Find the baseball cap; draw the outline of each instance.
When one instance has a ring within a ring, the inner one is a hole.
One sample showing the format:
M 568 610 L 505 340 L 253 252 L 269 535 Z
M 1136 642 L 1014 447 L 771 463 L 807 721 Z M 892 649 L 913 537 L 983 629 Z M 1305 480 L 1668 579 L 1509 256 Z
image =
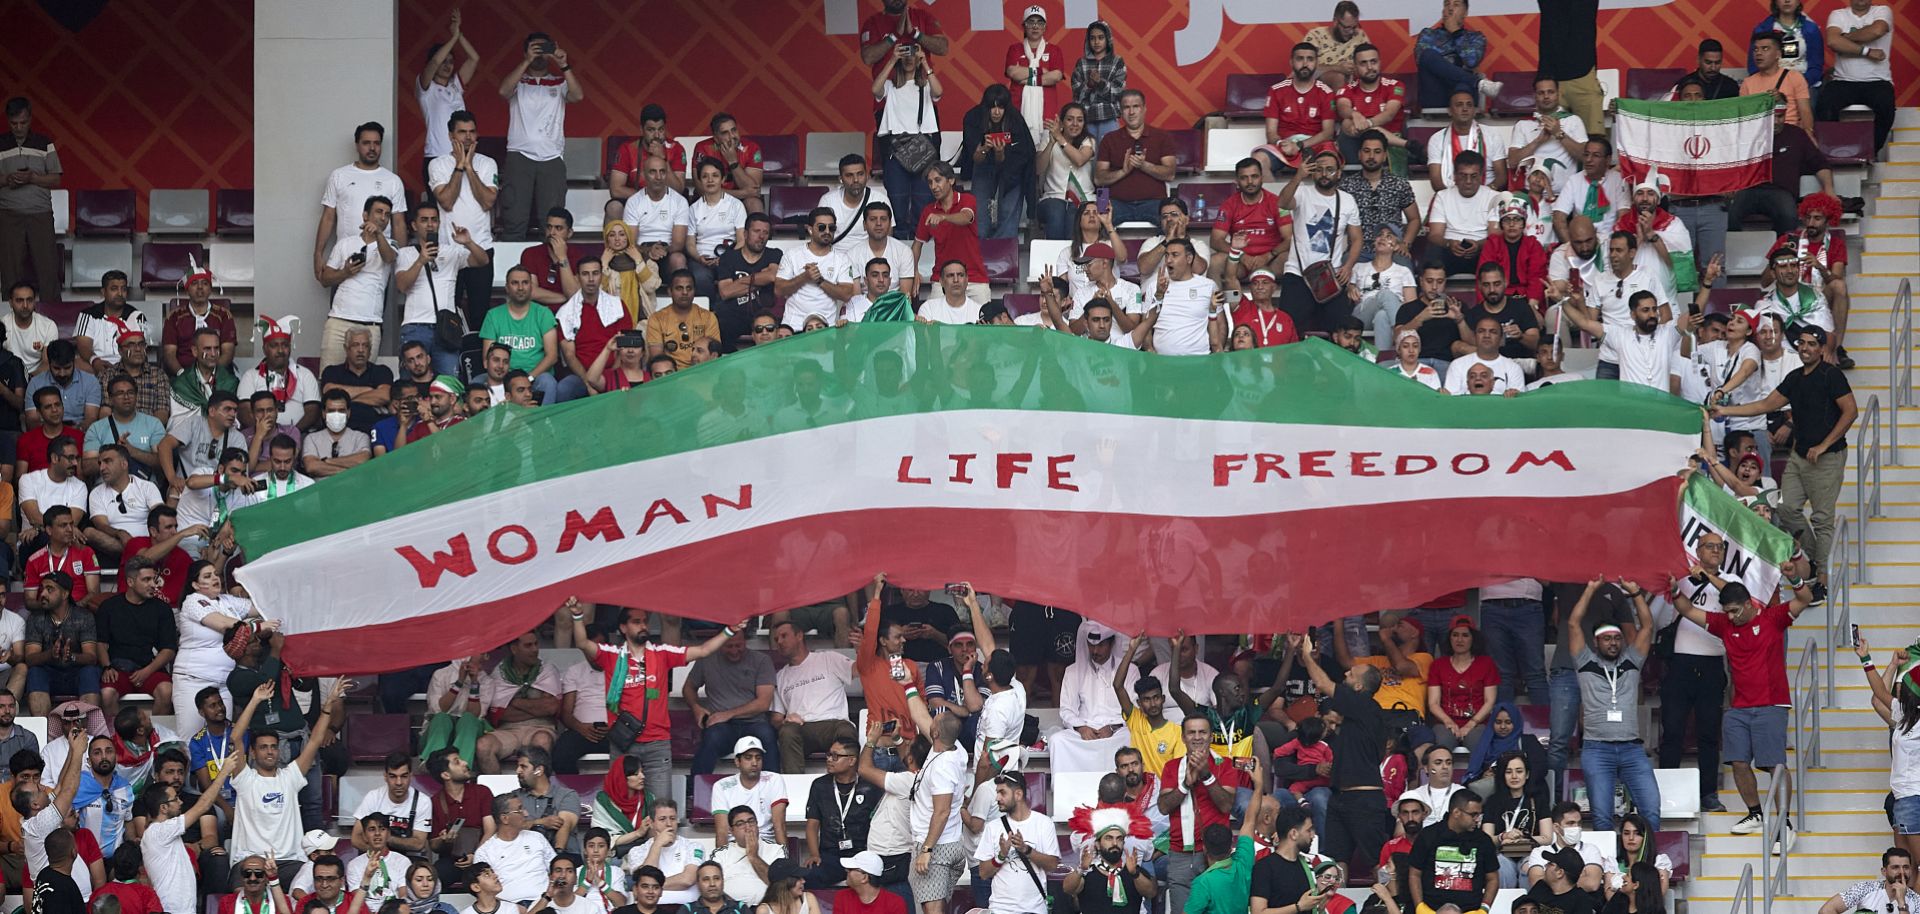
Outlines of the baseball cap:
M 308 856 L 324 852 L 331 852 L 337 845 L 337 838 L 326 830 L 316 829 L 306 832 L 302 837 L 302 851 Z
M 1038 17 L 1044 21 L 1048 19 L 1047 13 L 1040 5 L 1036 4 L 1027 7 L 1024 12 L 1022 18 L 1023 23 L 1028 18 Z
M 1382 614 L 1381 625 L 1383 629 L 1390 629 L 1404 622 L 1414 628 L 1418 636 L 1424 636 L 1424 626 L 1419 619 L 1407 611 L 1390 611 Z
M 768 883 L 773 884 L 789 881 L 800 876 L 800 869 L 796 861 L 787 857 L 783 857 L 768 863 Z
M 734 745 L 733 754 L 737 756 L 748 751 L 756 751 L 764 753 L 764 746 L 758 738 L 753 736 L 743 736 Z
M 1471 631 L 1476 629 L 1474 621 L 1468 616 L 1464 614 L 1460 614 L 1453 617 L 1450 621 L 1448 627 L 1449 631 L 1460 628 L 1465 628 Z
M 882 875 L 885 865 L 880 855 L 873 851 L 869 850 L 858 853 L 851 857 L 839 859 L 844 870 L 858 870 L 876 877 Z
M 1076 262 L 1084 262 L 1095 259 L 1115 259 L 1115 253 L 1112 247 L 1104 242 L 1096 242 L 1083 248 L 1080 257 L 1076 258 Z
M 1584 858 L 1577 850 L 1570 848 L 1563 848 L 1556 850 L 1550 851 L 1544 855 L 1544 860 L 1561 868 L 1567 875 L 1569 879 L 1576 879 L 1586 864 Z

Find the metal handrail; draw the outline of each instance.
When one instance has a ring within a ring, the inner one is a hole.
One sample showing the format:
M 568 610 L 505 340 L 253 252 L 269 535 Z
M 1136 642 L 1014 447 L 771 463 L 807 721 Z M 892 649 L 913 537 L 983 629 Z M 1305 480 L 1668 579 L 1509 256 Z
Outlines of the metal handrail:
M 1891 448 L 1888 461 L 1895 466 L 1902 465 L 1899 441 L 1899 416 L 1901 408 L 1915 406 L 1915 393 L 1913 385 L 1914 363 L 1912 279 L 1902 279 L 1895 296 L 1890 323 L 1889 392 L 1889 440 Z
M 1740 878 L 1733 893 L 1730 914 L 1753 914 L 1754 900 L 1754 888 L 1755 882 L 1753 865 L 1749 863 L 1744 865 Z
M 1829 570 L 1828 597 L 1824 605 L 1825 623 L 1826 707 L 1836 707 L 1837 697 L 1835 658 L 1841 644 L 1851 648 L 1851 591 L 1854 577 L 1864 565 L 1863 559 L 1856 564 L 1847 561 L 1849 546 L 1861 538 L 1862 531 L 1856 530 L 1850 517 L 1842 515 L 1837 521 L 1831 554 L 1839 558 L 1831 562 Z
M 1856 539 L 1859 562 L 1857 582 L 1865 582 L 1870 574 L 1865 561 L 1864 543 L 1868 517 L 1880 517 L 1883 513 L 1881 504 L 1882 486 L 1881 472 L 1882 462 L 1880 448 L 1883 429 L 1880 399 L 1877 394 L 1869 398 L 1857 424 L 1861 431 L 1856 444 L 1855 455 Z
M 1762 912 L 1771 914 L 1775 898 L 1787 894 L 1790 860 L 1794 847 L 1784 846 L 1777 860 L 1771 850 L 1776 843 L 1784 843 L 1790 819 L 1805 830 L 1809 823 L 1806 814 L 1806 773 L 1808 768 L 1819 764 L 1821 751 L 1820 730 L 1821 701 L 1820 680 L 1813 666 L 1822 653 L 1815 640 L 1810 638 L 1804 644 L 1792 687 L 1791 738 L 1796 749 L 1792 763 L 1793 774 L 1791 793 L 1784 778 L 1772 778 L 1762 804 L 1762 823 L 1760 848 Z M 1742 877 L 1742 887 L 1747 889 L 1749 910 L 1751 906 L 1750 865 Z M 1736 906 L 1741 895 L 1736 891 Z

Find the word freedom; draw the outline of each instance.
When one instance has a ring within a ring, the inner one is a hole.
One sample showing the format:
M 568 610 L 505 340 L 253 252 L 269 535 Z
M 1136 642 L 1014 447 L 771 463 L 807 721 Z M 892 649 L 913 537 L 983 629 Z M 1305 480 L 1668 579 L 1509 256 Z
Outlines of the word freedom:
M 1213 457 L 1213 486 L 1223 487 L 1238 483 L 1256 484 L 1299 478 L 1358 478 L 1416 476 L 1431 473 L 1460 476 L 1476 476 L 1491 472 L 1510 476 L 1534 469 L 1552 469 L 1569 474 L 1576 469 L 1564 450 L 1557 449 L 1541 454 L 1525 449 L 1510 457 L 1477 452 L 1461 452 L 1450 454 L 1389 454 L 1371 451 L 1314 450 L 1288 454 L 1266 452 L 1218 454 Z

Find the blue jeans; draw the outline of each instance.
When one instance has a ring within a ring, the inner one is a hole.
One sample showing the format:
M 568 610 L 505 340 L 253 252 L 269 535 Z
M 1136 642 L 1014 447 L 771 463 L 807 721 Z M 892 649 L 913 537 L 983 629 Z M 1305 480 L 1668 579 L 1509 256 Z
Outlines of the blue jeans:
M 1307 790 L 1301 793 L 1286 789 L 1277 789 L 1274 794 L 1283 806 L 1290 805 L 1306 805 L 1318 835 L 1325 827 L 1328 806 L 1332 793 L 1329 787 L 1319 786 Z
M 556 402 L 565 402 L 582 398 L 588 395 L 588 389 L 583 379 L 577 375 L 571 375 L 554 383 L 552 396 L 543 397 L 542 404 L 550 404 Z
M 1581 706 L 1577 674 L 1573 669 L 1557 669 L 1552 671 L 1549 681 L 1550 709 L 1550 739 L 1547 752 L 1548 768 L 1556 774 L 1552 781 L 1558 799 L 1560 775 L 1567 769 L 1571 739 L 1579 718 Z
M 917 228 L 921 211 L 932 203 L 932 193 L 924 177 L 910 172 L 891 157 L 887 156 L 883 166 L 882 177 L 893 209 L 894 237 L 904 241 L 911 241 Z
M 1497 693 L 1499 702 L 1514 700 L 1517 685 L 1524 682 L 1529 697 L 1536 703 L 1549 694 L 1541 647 L 1545 642 L 1545 617 L 1541 602 L 1537 600 L 1511 599 L 1482 599 L 1481 604 L 1481 629 L 1484 633 L 1487 649 L 1500 672 L 1501 680 Z
M 1646 818 L 1653 831 L 1659 831 L 1659 793 L 1652 764 L 1640 742 L 1612 742 L 1588 740 L 1582 744 L 1581 763 L 1588 789 L 1595 831 L 1611 831 L 1614 826 L 1614 791 L 1616 782 L 1624 782 L 1640 814 Z
M 1120 122 L 1118 118 L 1089 121 L 1087 125 L 1088 132 L 1094 139 L 1096 143 L 1110 133 L 1119 128 Z
M 736 742 L 742 737 L 753 736 L 760 740 L 765 752 L 765 771 L 780 771 L 780 759 L 777 733 L 768 721 L 764 717 L 754 720 L 728 720 L 708 726 L 701 734 L 701 743 L 692 761 L 690 772 L 695 775 L 712 774 L 721 753 L 731 753 Z
M 440 347 L 432 324 L 413 323 L 401 325 L 400 338 L 402 345 L 414 342 L 418 342 L 425 346 L 430 355 L 432 366 L 435 373 L 458 377 L 459 351 L 449 350 Z
M 1029 179 L 1026 174 L 1004 168 L 990 158 L 974 163 L 972 187 L 979 209 L 976 222 L 978 236 L 983 239 L 1017 237 L 1024 209 L 1025 189 Z
M 33 665 L 28 668 L 27 687 L 28 693 L 46 693 L 51 697 L 63 695 L 82 696 L 97 696 L 100 692 L 101 667 L 93 665 L 76 666 L 64 668 L 46 665 Z
M 1164 198 L 1133 200 L 1110 199 L 1112 220 L 1116 226 L 1132 222 L 1146 223 L 1158 227 L 1160 222 L 1159 211 Z
M 1419 89 L 1419 103 L 1421 108 L 1443 108 L 1447 106 L 1451 95 L 1458 90 L 1474 93 L 1477 102 L 1479 75 L 1472 70 L 1457 65 L 1438 52 L 1424 51 L 1418 53 Z
M 322 783 L 324 779 L 322 768 L 317 759 L 314 766 L 309 770 L 307 780 L 299 794 L 299 803 L 303 827 L 310 829 L 323 827 Z M 307 745 L 308 733 L 302 732 L 297 734 L 280 734 L 280 763 L 282 767 L 291 767 Z
M 1041 237 L 1053 240 L 1071 240 L 1076 208 L 1063 198 L 1041 199 L 1036 206 L 1037 215 L 1040 225 Z
M 992 880 L 982 877 L 977 862 L 971 866 L 971 888 L 974 906 L 979 908 L 986 909 L 990 908 Z
M 1673 214 L 1680 219 L 1692 238 L 1696 261 L 1702 268 L 1716 255 L 1725 252 L 1728 224 L 1727 204 L 1719 200 L 1675 203 L 1672 208 Z M 1727 277 L 1723 274 L 1713 284 L 1714 289 L 1725 287 Z

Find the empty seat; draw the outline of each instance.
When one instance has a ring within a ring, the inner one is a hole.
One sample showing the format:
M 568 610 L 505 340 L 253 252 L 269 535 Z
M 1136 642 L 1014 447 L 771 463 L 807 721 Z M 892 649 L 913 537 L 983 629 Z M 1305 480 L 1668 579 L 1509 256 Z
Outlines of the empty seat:
M 89 301 L 41 301 L 35 306 L 38 312 L 53 321 L 61 338 L 70 338 L 74 332 L 79 314 L 94 304 Z
M 1041 312 L 1040 295 L 1033 293 L 1009 293 L 1002 297 L 1002 302 L 1011 317 L 1018 318 L 1031 313 L 1037 313 Z
M 255 281 L 254 248 L 252 242 L 233 242 L 213 245 L 209 251 L 210 266 L 216 284 L 221 287 L 252 288 Z
M 495 241 L 492 248 L 493 285 L 500 288 L 504 286 L 507 271 L 520 263 L 521 255 L 527 248 L 533 246 L 533 242 L 521 241 Z
M 1727 275 L 1735 277 L 1758 276 L 1766 266 L 1766 256 L 1777 236 L 1767 231 L 1732 231 L 1727 234 L 1725 253 L 1725 266 Z
M 71 289 L 92 289 L 101 287 L 101 275 L 113 269 L 131 275 L 133 270 L 133 256 L 131 243 L 125 239 L 103 238 L 80 238 L 72 242 Z
M 838 175 L 839 159 L 850 154 L 868 156 L 868 138 L 865 132 L 812 132 L 806 135 L 805 143 L 804 174 L 809 177 Z M 879 168 L 871 168 L 877 172 Z
M 1043 270 L 1054 268 L 1062 251 L 1071 247 L 1071 241 L 1044 239 L 1036 239 L 1030 243 L 1026 278 L 1029 283 L 1036 282 L 1041 278 Z
M 1250 154 L 1253 149 L 1265 143 L 1265 131 L 1263 126 L 1250 127 L 1236 127 L 1214 128 L 1207 131 L 1205 143 L 1204 171 L 1210 174 L 1232 174 L 1236 163 Z
M 361 713 L 353 715 L 353 726 L 348 727 L 345 735 L 348 753 L 352 761 L 358 763 L 383 762 L 390 753 L 409 751 L 412 736 L 410 715 L 404 713 L 392 714 Z
M 1235 184 L 1223 182 L 1185 182 L 1177 188 L 1176 193 L 1187 205 L 1191 225 L 1208 230 L 1212 228 L 1217 217 L 1220 206 L 1227 202 L 1237 191 Z
M 1534 73 L 1529 71 L 1504 71 L 1494 73 L 1490 78 L 1503 84 L 1501 91 L 1492 98 L 1482 100 L 1482 107 L 1491 115 L 1503 117 L 1519 117 L 1533 114 L 1535 107 L 1533 88 Z
M 759 144 L 762 158 L 763 182 L 789 184 L 800 180 L 802 172 L 799 137 L 792 134 L 774 135 L 753 135 L 746 137 Z
M 1284 73 L 1262 73 L 1258 74 L 1228 74 L 1225 84 L 1225 103 L 1220 113 L 1228 119 L 1263 117 L 1266 98 L 1272 85 L 1288 79 L 1291 75 Z
M 610 200 L 610 193 L 602 188 L 570 188 L 566 191 L 565 206 L 574 218 L 574 230 L 575 234 L 599 235 L 604 227 L 606 203 Z
M 149 193 L 148 231 L 150 235 L 180 234 L 185 235 L 202 235 L 208 231 L 209 217 L 209 201 L 207 191 L 198 189 L 182 189 L 176 190 L 156 189 Z
M 563 156 L 567 181 L 591 183 L 599 180 L 603 172 L 601 157 L 602 142 L 596 137 L 569 137 L 564 140 Z
M 1819 147 L 1833 166 L 1859 165 L 1863 166 L 1873 162 L 1875 154 L 1871 121 L 1857 121 L 1817 122 L 1815 126 L 1815 137 Z
M 941 161 L 950 162 L 957 161 L 961 152 L 961 146 L 963 139 L 963 131 L 955 130 L 942 130 L 940 134 L 940 150 L 939 157 Z
M 1690 857 L 1690 833 L 1684 831 L 1665 830 L 1654 833 L 1655 854 L 1667 856 L 1673 867 L 1669 881 L 1676 884 L 1683 883 L 1689 879 L 1691 874 Z
M 1015 282 L 1018 278 L 1019 241 L 1015 238 L 992 238 L 979 241 L 982 259 L 988 273 L 989 281 L 996 284 L 1009 285 Z
M 216 192 L 215 233 L 222 235 L 252 235 L 254 226 L 253 189 L 221 189 Z
M 178 286 L 187 274 L 192 263 L 207 264 L 207 253 L 205 248 L 198 244 L 189 242 L 148 242 L 142 250 L 140 286 L 145 289 L 170 289 Z
M 1631 68 L 1626 71 L 1626 83 L 1624 87 L 1624 97 L 1642 100 L 1665 100 L 1675 85 L 1688 71 L 1682 68 Z
M 768 215 L 773 220 L 776 231 L 795 229 L 805 223 L 810 212 L 820 201 L 823 191 L 817 187 L 793 185 L 775 185 L 768 188 Z
M 71 192 L 64 188 L 56 188 L 51 191 L 51 203 L 54 221 L 54 231 L 57 236 L 68 234 L 71 223 Z
M 77 236 L 130 236 L 135 228 L 136 211 L 135 192 L 127 189 L 113 190 L 75 190 L 74 196 L 73 228 Z
M 1205 161 L 1202 132 L 1197 129 L 1176 129 L 1167 131 L 1175 147 L 1175 166 L 1177 174 L 1192 174 L 1200 171 Z

